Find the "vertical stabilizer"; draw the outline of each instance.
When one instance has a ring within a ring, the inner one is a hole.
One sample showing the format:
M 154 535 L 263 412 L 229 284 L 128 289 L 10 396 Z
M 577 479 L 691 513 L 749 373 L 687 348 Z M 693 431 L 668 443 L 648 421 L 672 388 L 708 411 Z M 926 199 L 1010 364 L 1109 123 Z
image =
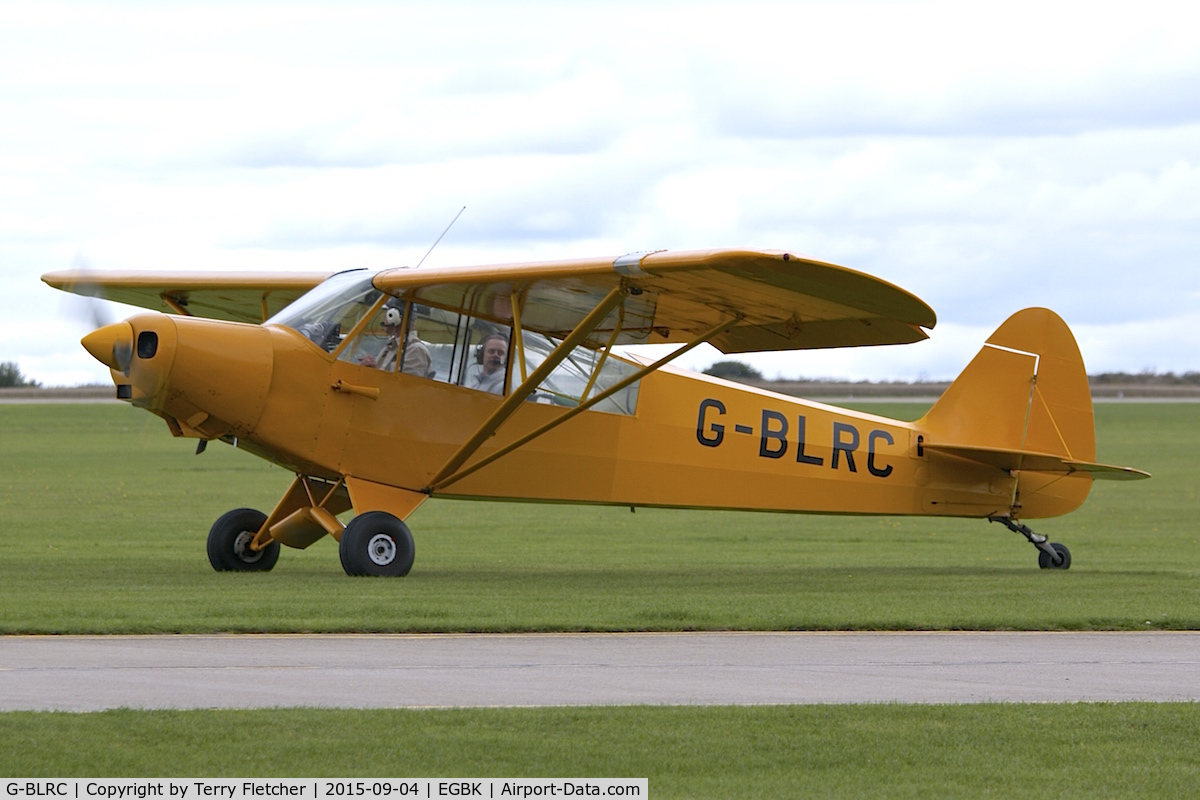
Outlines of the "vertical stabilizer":
M 917 425 L 929 443 L 1047 454 L 1089 463 L 1095 459 L 1094 417 L 1086 371 L 1074 337 L 1062 319 L 1051 310 L 1033 307 L 1015 313 L 996 330 L 973 360 Z M 1014 497 L 1013 515 L 1052 516 L 1072 509 L 1085 499 L 1092 481 L 1087 477 L 1037 476 L 1026 470 L 1019 479 L 1019 496 Z

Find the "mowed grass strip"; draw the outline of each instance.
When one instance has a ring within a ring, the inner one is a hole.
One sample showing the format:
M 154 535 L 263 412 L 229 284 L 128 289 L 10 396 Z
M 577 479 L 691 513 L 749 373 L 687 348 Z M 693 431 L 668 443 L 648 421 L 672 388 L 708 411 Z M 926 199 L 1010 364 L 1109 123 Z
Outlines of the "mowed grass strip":
M 584 708 L 360 711 L 296 709 L 229 711 L 113 711 L 87 714 L 13 713 L 0 715 L 4 775 L 25 777 L 194 776 L 217 777 L 646 777 L 652 798 L 694 797 L 1192 797 L 1200 783 L 1200 704 L 1122 704 L 918 706 L 900 705 L 735 707 L 596 707 Z
M 409 520 L 418 544 L 414 571 L 402 581 L 346 577 L 331 538 L 302 551 L 285 548 L 273 573 L 215 573 L 206 561 L 205 540 L 211 521 L 231 507 L 272 508 L 292 478 L 287 472 L 219 443 L 195 457 L 193 440 L 172 439 L 161 420 L 124 405 L 0 405 L 0 633 L 43 633 L 678 630 L 1085 630 L 1194 629 L 1200 627 L 1200 513 L 1194 443 L 1200 440 L 1200 404 L 1097 404 L 1099 460 L 1148 469 L 1155 478 L 1137 483 L 1098 482 L 1080 512 L 1032 526 L 1070 547 L 1075 561 L 1068 572 L 1038 570 L 1034 548 L 1002 527 L 979 520 L 815 516 L 443 501 L 430 501 Z M 882 403 L 869 411 L 913 419 L 924 407 Z

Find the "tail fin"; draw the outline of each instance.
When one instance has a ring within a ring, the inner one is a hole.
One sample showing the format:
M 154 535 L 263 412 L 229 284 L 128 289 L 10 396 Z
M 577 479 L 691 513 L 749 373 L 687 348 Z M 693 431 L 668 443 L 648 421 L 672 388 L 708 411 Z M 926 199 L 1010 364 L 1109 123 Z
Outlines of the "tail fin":
M 1085 368 L 1074 337 L 1062 319 L 1048 309 L 1032 308 L 1016 312 L 995 331 L 974 359 L 918 424 L 927 448 L 1021 472 L 1014 494 L 1012 514 L 1030 517 L 1053 516 L 1071 511 L 1085 500 L 1092 482 L 1086 479 L 1061 480 L 1065 475 L 1094 476 L 1095 441 L 1093 409 Z
M 1094 419 L 1089 386 L 1082 358 L 1070 329 L 1053 311 L 1034 307 L 1015 313 L 994 332 L 982 349 L 921 421 L 932 441 L 1047 453 L 1081 461 L 1092 461 L 1095 456 Z

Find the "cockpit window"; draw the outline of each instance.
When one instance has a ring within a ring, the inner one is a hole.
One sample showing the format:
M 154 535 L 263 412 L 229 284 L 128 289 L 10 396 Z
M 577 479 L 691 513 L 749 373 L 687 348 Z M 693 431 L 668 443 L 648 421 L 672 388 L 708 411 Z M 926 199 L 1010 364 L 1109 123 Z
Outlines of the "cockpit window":
M 431 377 L 437 380 L 495 394 L 504 394 L 508 362 L 509 327 L 440 309 L 416 305 L 413 309 L 414 322 L 413 330 L 427 345 L 431 360 Z
M 454 311 L 409 302 L 397 297 L 387 298 L 372 286 L 373 274 L 363 269 L 336 274 L 265 322 L 291 327 L 328 352 L 336 352 L 341 360 L 385 371 L 405 373 L 501 396 L 515 389 L 547 359 L 561 341 L 533 330 L 516 330 L 498 321 L 464 315 Z M 574 348 L 543 380 L 529 397 L 530 401 L 574 407 L 624 381 L 637 371 L 637 366 L 585 343 Z M 592 406 L 597 411 L 633 415 L 636 410 L 639 385 L 634 381 Z M 344 341 L 355 330 L 354 340 Z
M 345 337 L 381 297 L 381 293 L 372 286 L 373 275 L 365 270 L 353 270 L 334 275 L 268 320 L 265 324 L 285 325 L 298 331 L 326 351 L 333 352 Z
M 372 319 L 361 328 L 354 341 L 344 346 L 339 353 L 338 359 L 389 372 L 400 371 L 407 374 L 430 378 L 435 377 L 429 347 L 420 337 L 415 325 L 421 306 L 414 306 L 396 297 L 391 297 L 379 307 Z
M 638 367 L 617 357 L 610 357 L 603 351 L 580 345 L 555 367 L 530 398 L 535 402 L 566 406 L 576 406 L 617 384 L 637 371 Z M 523 335 L 524 371 L 513 368 L 511 380 L 514 390 L 525 376 L 537 369 L 558 345 L 558 341 L 539 333 L 526 330 Z M 594 405 L 593 410 L 631 415 L 636 412 L 639 382 L 634 382 Z

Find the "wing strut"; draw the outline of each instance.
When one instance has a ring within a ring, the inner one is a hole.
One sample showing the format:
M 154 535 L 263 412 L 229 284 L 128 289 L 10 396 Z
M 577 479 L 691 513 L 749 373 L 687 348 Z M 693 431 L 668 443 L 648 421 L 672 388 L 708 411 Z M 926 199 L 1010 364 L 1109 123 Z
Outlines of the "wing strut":
M 431 482 L 430 491 L 439 490 L 462 479 L 564 423 L 578 414 L 590 408 L 699 345 L 724 332 L 738 322 L 740 318 L 734 317 L 720 323 L 678 349 L 649 365 L 642 368 L 584 402 L 526 435 L 466 468 L 446 477 Z
M 430 481 L 426 491 L 430 492 L 462 466 L 465 461 L 512 415 L 543 381 L 629 294 L 630 288 L 623 284 L 612 289 L 605 297 L 548 356 L 542 364 L 530 374 L 480 426 Z
M 160 295 L 163 302 L 177 314 L 183 316 L 194 316 L 186 307 L 185 303 L 165 292 Z

